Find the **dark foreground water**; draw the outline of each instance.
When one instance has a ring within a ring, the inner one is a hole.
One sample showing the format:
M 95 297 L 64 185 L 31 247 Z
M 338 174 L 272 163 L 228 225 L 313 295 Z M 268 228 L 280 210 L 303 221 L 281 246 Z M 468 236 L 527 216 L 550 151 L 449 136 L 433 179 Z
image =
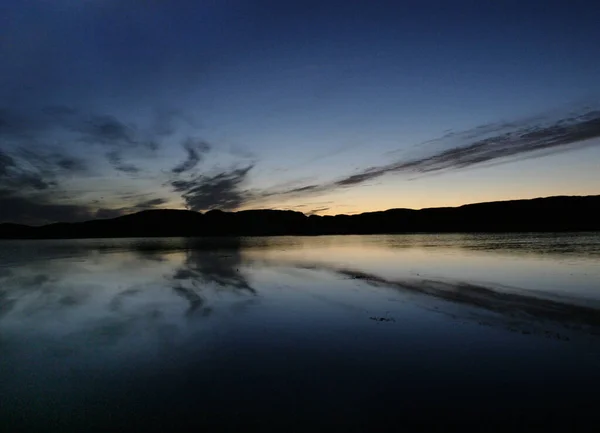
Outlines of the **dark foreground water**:
M 217 239 L 117 239 L 61 241 L 8 241 L 0 243 L 0 432 L 175 431 L 320 431 L 341 427 L 339 431 L 412 430 L 426 431 L 434 426 L 448 430 L 459 426 L 484 431 L 507 427 L 522 431 L 598 425 L 597 405 L 600 385 L 600 234 L 348 236 Z

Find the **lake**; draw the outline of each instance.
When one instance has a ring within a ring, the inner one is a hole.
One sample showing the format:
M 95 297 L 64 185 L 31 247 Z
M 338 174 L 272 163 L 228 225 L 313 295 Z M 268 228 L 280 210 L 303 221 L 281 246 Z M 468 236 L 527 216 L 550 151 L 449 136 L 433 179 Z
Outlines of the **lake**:
M 534 427 L 583 424 L 596 418 L 596 399 L 600 378 L 600 233 L 540 234 L 480 234 L 164 239 L 122 239 L 7 241 L 0 242 L 0 431 L 68 432 L 163 429 L 167 431 L 194 430 L 319 431 L 341 425 L 344 431 L 401 430 L 470 425 L 484 432 L 501 425 L 526 431 Z

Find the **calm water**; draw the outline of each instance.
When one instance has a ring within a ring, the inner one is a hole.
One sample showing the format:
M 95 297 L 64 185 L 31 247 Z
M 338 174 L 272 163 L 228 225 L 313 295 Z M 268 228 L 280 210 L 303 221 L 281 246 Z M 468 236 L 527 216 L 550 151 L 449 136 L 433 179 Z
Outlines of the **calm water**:
M 462 424 L 488 431 L 490 426 L 512 424 L 524 430 L 541 425 L 547 427 L 595 420 L 600 379 L 600 234 L 344 236 L 219 239 L 117 239 L 58 241 L 5 241 L 0 243 L 0 431 L 138 431 L 160 427 L 167 431 L 204 428 L 318 431 L 323 426 L 344 425 L 345 430 L 367 431 L 384 427 L 399 431 L 417 426 Z

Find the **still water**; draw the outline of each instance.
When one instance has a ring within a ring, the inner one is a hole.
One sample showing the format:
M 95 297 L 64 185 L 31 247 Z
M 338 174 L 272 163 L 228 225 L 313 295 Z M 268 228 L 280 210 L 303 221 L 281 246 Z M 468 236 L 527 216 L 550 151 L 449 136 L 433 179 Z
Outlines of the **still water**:
M 4 241 L 0 243 L 0 430 L 53 432 L 175 430 L 236 430 L 320 431 L 322 427 L 343 426 L 345 431 L 400 430 L 416 427 L 468 425 L 488 431 L 490 427 L 510 424 L 524 431 L 532 427 L 582 424 L 595 419 L 600 380 L 600 233 L 578 234 L 333 236 L 220 239 L 112 239 L 41 241 Z

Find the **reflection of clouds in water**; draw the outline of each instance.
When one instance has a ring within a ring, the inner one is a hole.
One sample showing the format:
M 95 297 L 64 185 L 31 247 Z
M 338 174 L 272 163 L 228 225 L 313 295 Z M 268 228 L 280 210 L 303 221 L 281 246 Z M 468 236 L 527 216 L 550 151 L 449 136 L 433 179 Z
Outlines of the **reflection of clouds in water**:
M 600 313 L 590 305 L 582 306 L 567 299 L 545 299 L 492 286 L 455 282 L 455 278 L 424 278 L 397 270 L 389 276 L 394 257 L 381 256 L 381 272 L 369 263 L 383 251 L 393 251 L 397 244 L 422 249 L 430 246 L 445 251 L 458 248 L 478 248 L 474 239 L 471 245 L 469 236 L 416 236 L 384 238 L 384 248 L 357 248 L 356 242 L 377 245 L 382 237 L 331 239 L 278 238 L 242 239 L 198 239 L 106 240 L 104 244 L 93 241 L 87 251 L 77 242 L 82 254 L 65 256 L 52 260 L 22 261 L 10 269 L 0 267 L 0 329 L 7 336 L 26 336 L 33 333 L 48 339 L 70 339 L 80 344 L 108 346 L 129 345 L 134 349 L 137 341 L 165 343 L 211 326 L 204 318 L 213 318 L 226 310 L 238 314 L 255 307 L 260 298 L 249 276 L 263 268 L 276 269 L 276 274 L 270 276 L 278 284 L 290 279 L 289 270 L 300 277 L 299 292 L 324 282 L 333 275 L 360 282 L 359 290 L 364 291 L 365 284 L 396 289 L 402 295 L 418 294 L 426 303 L 437 302 L 435 312 L 505 328 L 544 332 L 554 325 L 591 335 L 600 330 Z M 494 249 L 496 244 L 513 251 L 518 240 L 492 235 L 485 244 L 478 246 Z M 329 243 L 348 246 L 348 256 L 341 255 L 344 250 L 329 249 Z M 307 267 L 331 273 L 316 276 L 306 272 Z M 550 248 L 559 241 L 542 242 L 538 250 Z
M 123 304 L 127 298 L 134 296 L 142 292 L 142 288 L 129 288 L 118 293 L 113 297 L 109 303 L 109 309 L 116 312 L 120 310 Z
M 41 419 L 38 407 L 47 407 L 66 419 L 74 413 L 106 415 L 103 409 L 109 406 L 111 418 L 120 413 L 152 420 L 154 415 L 186 413 L 191 420 L 200 413 L 239 414 L 239 408 L 253 410 L 268 407 L 276 415 L 287 400 L 281 394 L 312 402 L 317 394 L 323 411 L 330 411 L 329 401 L 351 408 L 357 394 L 360 401 L 379 406 L 383 400 L 395 401 L 403 391 L 409 408 L 418 393 L 440 395 L 441 406 L 447 407 L 447 397 L 460 387 L 476 397 L 485 389 L 494 394 L 500 381 L 492 380 L 501 371 L 501 380 L 521 384 L 527 389 L 539 377 L 545 381 L 546 353 L 559 357 L 578 350 L 578 341 L 567 332 L 573 342 L 563 343 L 511 334 L 506 329 L 539 336 L 550 330 L 550 323 L 570 325 L 580 319 L 591 331 L 600 327 L 595 311 L 574 308 L 566 302 L 552 302 L 487 286 L 454 282 L 452 278 L 409 278 L 412 274 L 397 266 L 405 256 L 369 256 L 372 250 L 356 248 L 346 257 L 333 248 L 305 248 L 285 254 L 283 245 L 254 249 L 231 242 L 227 248 L 193 248 L 188 244 L 167 248 L 145 245 L 150 254 L 139 254 L 134 250 L 105 252 L 94 258 L 56 260 L 43 266 L 24 262 L 0 276 L 0 293 L 18 302 L 7 314 L 0 313 L 0 382 L 8 397 L 4 412 L 12 412 L 24 402 L 38 404 L 22 410 L 31 419 Z M 23 314 L 30 302 L 45 307 Z M 426 265 L 442 264 L 435 255 Z M 323 379 L 331 392 L 323 394 Z M 520 381 L 535 373 L 534 381 Z M 481 383 L 467 390 L 469 381 Z M 390 384 L 397 386 L 381 397 Z M 595 366 L 593 358 L 586 365 Z
M 3 335 L 3 347 L 9 343 L 14 348 L 38 351 L 51 350 L 50 355 L 67 352 L 53 349 L 64 346 L 82 353 L 91 353 L 101 347 L 135 353 L 136 349 L 147 350 L 149 345 L 165 346 L 170 341 L 185 339 L 188 332 L 202 331 L 202 323 L 187 319 L 207 317 L 226 306 L 244 302 L 256 293 L 241 271 L 241 257 L 239 251 L 231 249 L 224 253 L 202 250 L 166 250 L 150 247 L 140 254 L 140 249 L 133 249 L 133 255 L 119 250 L 92 257 L 88 254 L 77 260 L 65 258 L 42 264 L 37 260 L 32 263 L 21 262 L 18 266 L 0 273 L 0 330 Z M 245 307 L 233 310 L 241 315 Z
M 311 260 L 310 256 L 298 257 L 290 256 L 277 258 L 273 255 L 252 253 L 246 257 L 256 267 L 262 266 L 275 269 L 282 274 L 300 275 L 303 270 L 323 271 L 350 280 L 376 287 L 391 288 L 403 295 L 418 295 L 410 301 L 417 304 L 425 302 L 424 306 L 428 311 L 444 314 L 458 320 L 474 321 L 481 325 L 494 326 L 525 334 L 536 334 L 558 339 L 567 339 L 564 335 L 557 332 L 558 327 L 561 333 L 568 332 L 591 336 L 600 336 L 600 301 L 565 296 L 541 290 L 530 290 L 493 284 L 480 284 L 442 276 L 438 278 L 423 277 L 413 273 L 403 276 L 401 271 L 392 277 L 386 277 L 376 270 L 363 271 L 359 263 L 349 264 L 336 263 L 335 256 L 330 262 L 327 257 Z M 324 278 L 322 275 L 308 273 L 304 278 L 314 284 L 314 278 Z M 429 308 L 431 303 L 435 303 L 435 308 Z
M 396 289 L 404 293 L 411 293 L 425 295 L 436 300 L 446 301 L 462 307 L 475 307 L 477 313 L 466 309 L 456 310 L 449 314 L 455 318 L 477 320 L 480 325 L 501 326 L 513 331 L 520 331 L 524 334 L 537 333 L 559 339 L 568 339 L 568 337 L 552 331 L 553 327 L 558 326 L 570 331 L 580 332 L 595 336 L 600 336 L 600 310 L 598 305 L 594 306 L 578 305 L 576 299 L 546 299 L 522 293 L 511 293 L 498 289 L 457 281 L 448 281 L 424 279 L 389 279 L 373 274 L 352 269 L 336 268 L 332 266 L 311 265 L 305 264 L 296 264 L 299 268 L 324 270 L 333 272 L 343 277 L 361 281 L 371 285 Z M 481 315 L 482 312 L 493 313 L 497 316 Z M 443 309 L 438 311 L 444 313 Z
M 176 280 L 189 280 L 195 285 L 213 283 L 219 287 L 228 289 L 232 288 L 244 290 L 254 294 L 256 292 L 250 285 L 246 278 L 240 270 L 242 263 L 242 258 L 239 250 L 232 250 L 225 252 L 213 252 L 188 250 L 185 265 L 174 274 L 173 278 Z
M 80 290 L 76 287 L 64 287 L 58 291 L 54 289 L 60 282 L 60 277 L 43 273 L 16 273 L 12 272 L 0 277 L 0 319 L 14 310 L 18 310 L 20 315 L 28 316 L 62 308 L 77 305 L 85 302 L 87 295 L 85 291 Z
M 142 244 L 133 248 L 134 253 L 138 256 L 135 258 L 142 260 L 146 260 L 158 262 L 164 262 L 166 259 L 163 251 L 159 249 L 153 248 Z
M 209 315 L 213 310 L 207 303 L 206 296 L 201 295 L 208 290 L 226 291 L 238 294 L 253 295 L 257 293 L 250 285 L 247 279 L 240 270 L 242 263 L 242 258 L 239 250 L 231 249 L 225 252 L 200 250 L 187 250 L 185 264 L 173 274 L 172 279 L 174 283 L 173 292 L 188 302 L 189 306 L 187 313 L 192 314 L 199 311 L 204 315 Z

